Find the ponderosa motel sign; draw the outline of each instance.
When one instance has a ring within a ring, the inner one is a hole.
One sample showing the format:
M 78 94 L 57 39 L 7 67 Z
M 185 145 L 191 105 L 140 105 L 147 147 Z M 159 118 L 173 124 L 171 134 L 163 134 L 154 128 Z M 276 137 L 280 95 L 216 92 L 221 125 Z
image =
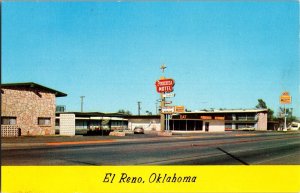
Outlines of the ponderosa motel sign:
M 173 91 L 173 87 L 175 83 L 176 82 L 172 79 L 168 78 L 166 79 L 161 79 L 156 81 L 155 86 L 156 84 L 156 89 L 158 93 L 169 93 Z

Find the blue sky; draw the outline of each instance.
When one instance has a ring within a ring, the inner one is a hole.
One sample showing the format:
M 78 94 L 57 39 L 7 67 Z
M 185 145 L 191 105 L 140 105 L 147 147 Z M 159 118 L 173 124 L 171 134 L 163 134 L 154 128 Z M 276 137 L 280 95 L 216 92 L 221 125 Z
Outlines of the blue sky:
M 69 96 L 57 99 L 57 105 L 66 105 L 68 111 L 80 111 L 80 96 L 84 95 L 84 111 L 114 112 L 124 108 L 137 115 L 137 102 L 141 101 L 142 113 L 149 111 L 156 113 L 155 103 L 159 96 L 155 88 L 155 82 L 162 74 L 159 68 L 164 62 L 167 66 L 165 76 L 175 80 L 174 92 L 176 96 L 172 99 L 174 105 L 182 105 L 191 110 L 215 108 L 254 108 L 259 98 L 263 98 L 269 107 L 276 111 L 279 107 L 279 95 L 286 90 L 293 96 L 293 103 L 287 107 L 293 108 L 295 115 L 300 116 L 299 55 L 299 6 L 297 1 L 257 2 L 249 2 L 234 1 L 230 2 L 206 1 L 197 2 L 23 2 L 4 2 L 2 6 L 2 82 L 35 82 L 65 92 Z

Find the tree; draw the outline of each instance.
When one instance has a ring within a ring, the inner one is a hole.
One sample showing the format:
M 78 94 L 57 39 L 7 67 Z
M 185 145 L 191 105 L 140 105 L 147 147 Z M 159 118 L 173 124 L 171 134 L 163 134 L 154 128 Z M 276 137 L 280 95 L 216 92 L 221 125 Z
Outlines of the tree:
M 127 110 L 127 111 L 123 109 L 121 109 L 116 112 L 119 113 L 127 115 L 132 115 L 132 113 L 131 112 Z
M 296 118 L 294 115 L 293 117 L 292 110 L 293 109 L 287 108 L 286 109 L 286 121 L 288 126 L 291 122 L 292 122 L 296 120 Z M 279 110 L 278 116 L 283 123 L 284 120 L 284 115 L 285 111 L 283 107 L 280 107 Z
M 148 111 L 146 111 L 147 116 L 148 115 L 152 115 L 152 112 Z
M 267 107 L 267 106 L 263 99 L 258 99 L 258 105 L 257 103 L 256 108 L 261 109 L 266 109 Z
M 258 105 L 257 103 L 256 108 L 261 109 L 268 109 L 268 120 L 273 121 L 271 120 L 275 120 L 274 113 L 274 111 L 272 109 L 268 108 L 264 100 L 262 99 L 258 99 Z
M 276 117 L 274 115 L 274 111 L 272 109 L 268 108 L 268 120 L 270 120 L 271 121 L 276 119 Z

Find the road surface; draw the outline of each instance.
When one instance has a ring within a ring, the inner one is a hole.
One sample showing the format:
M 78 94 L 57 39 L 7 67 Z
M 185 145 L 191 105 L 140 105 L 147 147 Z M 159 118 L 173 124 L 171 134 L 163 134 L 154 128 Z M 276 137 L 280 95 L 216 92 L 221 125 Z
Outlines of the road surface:
M 93 137 L 92 140 L 88 137 L 84 137 L 79 141 L 59 141 L 45 142 L 42 138 L 39 142 L 44 145 L 36 147 L 27 143 L 26 148 L 10 148 L 6 149 L 2 147 L 2 165 L 279 165 L 283 164 L 287 165 L 300 164 L 300 133 L 268 132 L 227 132 L 220 134 L 202 134 L 174 135 L 171 137 L 161 137 L 150 135 L 136 135 L 128 137 L 118 138 L 112 138 L 101 136 L 97 138 Z

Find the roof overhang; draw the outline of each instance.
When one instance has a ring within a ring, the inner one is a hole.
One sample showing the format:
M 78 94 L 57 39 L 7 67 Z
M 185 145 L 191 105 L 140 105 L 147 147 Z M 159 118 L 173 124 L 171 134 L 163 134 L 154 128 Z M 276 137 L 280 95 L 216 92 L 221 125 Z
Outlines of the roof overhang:
M 67 94 L 62 92 L 45 86 L 32 82 L 25 82 L 21 83 L 9 83 L 1 84 L 1 88 L 5 88 L 20 87 L 34 88 L 38 88 L 52 93 L 57 97 L 63 97 L 67 96 Z
M 185 112 L 181 114 L 197 114 L 197 113 L 202 114 L 207 114 L 207 113 L 211 114 L 224 113 L 222 114 L 227 113 L 255 113 L 264 112 L 268 112 L 268 109 L 234 109 L 230 110 L 209 110 L 205 111 L 205 110 L 190 112 Z M 182 113 L 178 113 L 180 114 Z

